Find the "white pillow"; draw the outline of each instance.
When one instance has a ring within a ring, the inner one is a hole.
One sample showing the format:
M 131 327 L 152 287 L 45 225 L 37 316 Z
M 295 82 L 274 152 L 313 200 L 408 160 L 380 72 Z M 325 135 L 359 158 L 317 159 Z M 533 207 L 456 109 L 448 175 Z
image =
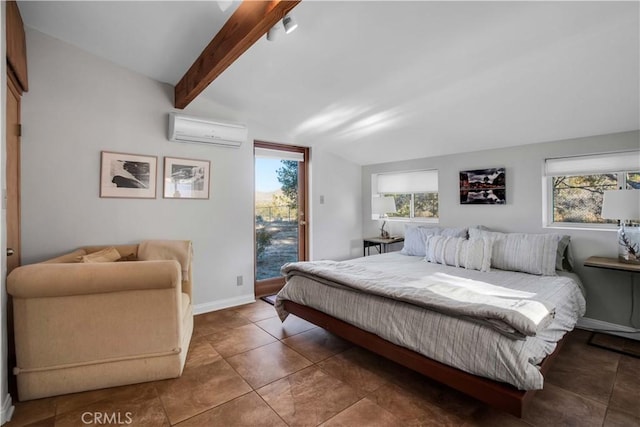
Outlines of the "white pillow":
M 405 224 L 404 231 L 404 245 L 401 251 L 402 254 L 412 256 L 425 256 L 426 241 L 428 237 L 439 233 L 439 229 L 437 227 L 431 228 L 420 226 Z
M 430 236 L 427 240 L 425 261 L 469 269 L 479 270 L 485 272 L 490 271 L 492 246 L 492 240 L 483 238 L 475 239 L 467 239 L 458 237 L 436 236 Z
M 494 241 L 493 245 L 491 266 L 503 270 L 519 271 L 539 275 L 555 275 L 557 250 L 559 240 L 557 234 L 536 234 L 514 233 L 505 233 L 474 229 L 469 229 L 470 238 L 487 238 Z

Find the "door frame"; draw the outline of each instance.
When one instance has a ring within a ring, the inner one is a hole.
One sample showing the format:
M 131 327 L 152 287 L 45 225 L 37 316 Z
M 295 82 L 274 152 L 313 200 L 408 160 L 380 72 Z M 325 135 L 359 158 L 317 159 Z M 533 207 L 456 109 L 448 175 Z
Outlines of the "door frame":
M 310 215 L 308 209 L 309 204 L 308 200 L 309 188 L 309 148 L 307 147 L 289 145 L 285 144 L 254 140 L 254 174 L 255 172 L 255 148 L 262 148 L 290 152 L 303 153 L 303 166 L 298 169 L 298 260 L 303 261 L 308 260 L 309 250 L 309 235 Z M 257 280 L 257 251 L 255 229 L 255 178 L 254 180 L 254 279 L 254 292 L 256 298 L 277 293 L 284 285 L 285 281 L 284 277 L 280 277 L 261 280 Z

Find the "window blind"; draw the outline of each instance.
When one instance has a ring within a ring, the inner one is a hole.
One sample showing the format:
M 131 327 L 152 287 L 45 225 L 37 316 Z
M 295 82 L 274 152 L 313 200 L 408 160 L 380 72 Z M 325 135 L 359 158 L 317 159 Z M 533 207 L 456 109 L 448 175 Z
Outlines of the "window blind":
M 269 158 L 283 160 L 291 160 L 300 162 L 304 161 L 304 154 L 301 152 L 288 151 L 280 150 L 276 150 L 258 147 L 254 147 L 254 154 L 256 158 Z
M 640 171 L 640 151 L 625 151 L 627 152 L 610 153 L 570 157 L 547 159 L 545 161 L 545 175 L 550 176 L 581 175 L 619 172 Z
M 377 193 L 386 194 L 397 193 L 405 194 L 409 193 L 430 192 L 438 192 L 438 170 L 425 170 L 423 171 L 418 171 L 378 174 L 377 177 Z

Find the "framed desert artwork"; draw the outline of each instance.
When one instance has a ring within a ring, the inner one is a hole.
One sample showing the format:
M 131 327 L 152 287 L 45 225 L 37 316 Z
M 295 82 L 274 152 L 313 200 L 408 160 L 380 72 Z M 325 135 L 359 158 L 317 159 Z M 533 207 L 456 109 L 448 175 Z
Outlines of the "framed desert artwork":
M 156 198 L 157 157 L 151 156 L 133 154 L 102 151 L 101 156 L 100 189 L 100 197 L 127 198 Z
M 164 157 L 164 198 L 199 199 L 209 199 L 210 185 L 210 161 L 168 157 Z
M 492 168 L 490 169 L 485 169 L 462 171 L 459 174 L 460 190 L 460 204 L 506 204 L 506 189 L 505 168 Z

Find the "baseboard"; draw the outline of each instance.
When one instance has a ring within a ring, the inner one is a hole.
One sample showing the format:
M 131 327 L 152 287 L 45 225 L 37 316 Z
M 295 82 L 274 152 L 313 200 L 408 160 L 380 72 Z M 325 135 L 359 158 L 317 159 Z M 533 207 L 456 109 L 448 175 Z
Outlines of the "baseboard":
M 0 426 L 11 420 L 15 407 L 13 406 L 11 397 L 8 393 L 4 399 L 1 406 L 0 411 Z
M 582 317 L 577 321 L 577 328 L 589 330 L 596 332 L 602 332 L 631 339 L 640 341 L 640 330 L 630 327 L 611 323 L 595 319 Z
M 215 301 L 201 304 L 194 305 L 193 309 L 194 315 L 206 313 L 218 310 L 255 302 L 255 297 L 252 293 L 251 295 L 245 295 L 237 297 L 220 300 Z

